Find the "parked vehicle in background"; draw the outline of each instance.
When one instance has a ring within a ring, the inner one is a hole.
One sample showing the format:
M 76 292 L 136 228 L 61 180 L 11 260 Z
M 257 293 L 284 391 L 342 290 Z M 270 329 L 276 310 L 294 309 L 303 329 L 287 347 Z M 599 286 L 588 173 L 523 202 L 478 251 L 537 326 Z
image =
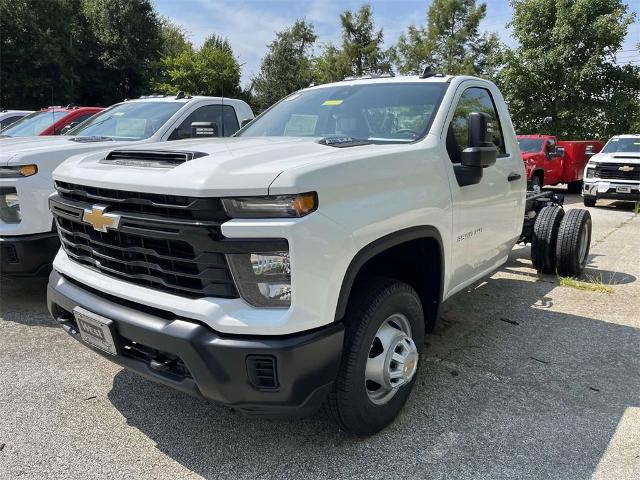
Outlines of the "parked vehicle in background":
M 32 111 L 20 110 L 14 110 L 0 109 L 0 130 L 4 129 L 22 118 L 27 115 L 33 113 Z
M 0 138 L 39 136 L 59 135 L 66 132 L 70 128 L 86 120 L 95 114 L 103 110 L 103 107 L 80 107 L 71 105 L 66 107 L 48 107 L 24 116 L 16 122 L 0 130 Z
M 427 330 L 433 329 L 441 302 L 503 264 L 517 241 L 531 241 L 537 230 L 546 236 L 535 247 L 539 268 L 554 269 L 557 257 L 560 271 L 572 274 L 585 266 L 591 224 L 587 210 L 570 210 L 563 228 L 563 211 L 548 191 L 527 197 L 525 171 L 506 105 L 496 86 L 484 79 L 427 73 L 420 76 L 360 78 L 308 88 L 286 97 L 227 141 L 209 140 L 111 150 L 109 154 L 77 155 L 54 171 L 57 193 L 49 199 L 63 245 L 55 259 L 48 290 L 49 311 L 71 336 L 113 361 L 165 385 L 257 415 L 305 415 L 325 403 L 341 428 L 360 435 L 373 434 L 394 420 L 413 389 Z
M 0 148 L 0 273 L 7 275 L 33 275 L 48 269 L 59 246 L 47 200 L 53 189 L 52 170 L 74 154 L 87 153 L 135 143 L 154 143 L 200 136 L 209 137 L 223 133 L 228 136 L 236 132 L 242 122 L 254 117 L 250 108 L 244 101 L 214 97 L 193 97 L 180 95 L 175 97 L 142 98 L 117 104 L 101 112 L 74 128 L 66 135 L 54 137 L 31 137 L 2 139 Z M 126 159 L 109 159 L 114 163 L 126 163 Z
M 556 185 L 562 183 L 567 184 L 570 193 L 580 193 L 582 189 L 582 183 L 584 168 L 589 158 L 602 149 L 604 142 L 596 140 L 580 141 L 558 141 L 555 136 L 547 135 L 518 135 L 517 137 L 522 157 L 526 168 L 528 184 L 532 190 L 539 189 L 546 185 Z
M 612 137 L 598 154 L 593 156 L 586 166 L 584 176 L 584 185 L 582 193 L 585 206 L 595 206 L 598 199 L 612 199 L 634 201 L 640 201 L 640 135 L 621 135 Z

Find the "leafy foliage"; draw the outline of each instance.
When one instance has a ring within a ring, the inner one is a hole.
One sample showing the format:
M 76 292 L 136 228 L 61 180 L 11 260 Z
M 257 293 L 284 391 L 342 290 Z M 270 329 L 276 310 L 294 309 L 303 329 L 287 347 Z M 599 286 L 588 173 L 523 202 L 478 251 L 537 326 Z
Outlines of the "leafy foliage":
M 312 25 L 303 20 L 297 20 L 291 27 L 283 31 L 276 33 L 276 38 L 269 46 L 269 51 L 262 61 L 260 72 L 252 81 L 256 104 L 259 110 L 263 110 L 290 93 L 308 86 L 312 80 L 312 63 L 310 57 L 310 51 L 317 38 Z
M 499 72 L 497 80 L 508 102 L 517 131 L 551 133 L 567 138 L 607 137 L 617 133 L 629 131 L 640 113 L 638 102 L 640 91 L 640 67 L 628 65 L 623 66 L 615 64 L 615 52 L 620 49 L 628 28 L 634 17 L 621 0 L 513 0 L 514 14 L 512 23 L 514 34 L 520 45 L 505 55 L 505 67 Z M 546 117 L 552 117 L 550 122 L 543 122 Z
M 486 3 L 476 4 L 476 0 L 434 0 L 427 12 L 427 23 L 425 27 L 411 25 L 401 36 L 393 52 L 394 62 L 402 74 L 419 74 L 427 67 L 433 70 L 453 74 L 481 74 L 490 72 L 495 53 L 502 48 L 496 34 L 479 33 L 479 24 L 486 15 Z
M 217 36 L 210 36 L 203 44 L 200 49 L 186 48 L 175 55 L 164 58 L 161 63 L 165 80 L 155 85 L 158 91 L 168 94 L 174 94 L 180 91 L 195 95 L 230 96 L 236 96 L 240 91 L 240 66 L 232 51 L 230 44 L 226 38 Z

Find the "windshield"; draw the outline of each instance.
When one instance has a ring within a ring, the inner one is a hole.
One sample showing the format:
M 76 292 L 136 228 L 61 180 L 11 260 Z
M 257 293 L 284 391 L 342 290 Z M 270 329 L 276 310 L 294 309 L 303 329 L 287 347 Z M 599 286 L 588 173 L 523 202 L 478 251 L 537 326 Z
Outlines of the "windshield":
M 627 137 L 625 138 L 615 137 L 610 140 L 602 150 L 602 153 L 631 152 L 640 153 L 640 137 Z
M 325 137 L 338 136 L 370 141 L 374 143 L 402 143 L 414 141 L 426 134 L 447 85 L 438 83 L 388 83 L 384 84 L 341 85 L 302 91 L 288 96 L 238 133 L 238 136 L 248 137 L 265 136 L 308 137 Z
M 148 138 L 164 125 L 171 116 L 185 104 L 181 102 L 154 102 L 134 102 L 118 104 L 97 114 L 67 133 L 72 136 L 108 137 L 117 140 L 140 140 Z
M 539 152 L 542 150 L 542 146 L 544 141 L 543 139 L 523 138 L 519 138 L 518 140 L 520 151 L 523 153 L 528 153 Z
M 4 129 L 0 131 L 0 136 L 22 137 L 29 136 L 36 136 L 69 113 L 66 111 L 38 111 L 24 117 Z

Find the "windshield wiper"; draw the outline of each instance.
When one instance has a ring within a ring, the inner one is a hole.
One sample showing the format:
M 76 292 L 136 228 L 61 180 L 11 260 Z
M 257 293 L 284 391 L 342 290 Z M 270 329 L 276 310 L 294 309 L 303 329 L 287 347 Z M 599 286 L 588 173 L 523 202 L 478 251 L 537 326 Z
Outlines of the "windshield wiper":
M 359 139 L 347 136 L 332 136 L 328 137 L 324 137 L 317 142 L 320 144 L 338 148 L 352 147 L 354 146 L 369 145 L 373 143 L 373 142 L 367 139 Z
M 68 139 L 71 141 L 80 142 L 92 142 L 109 141 L 113 141 L 115 140 L 111 137 L 105 136 L 76 136 Z

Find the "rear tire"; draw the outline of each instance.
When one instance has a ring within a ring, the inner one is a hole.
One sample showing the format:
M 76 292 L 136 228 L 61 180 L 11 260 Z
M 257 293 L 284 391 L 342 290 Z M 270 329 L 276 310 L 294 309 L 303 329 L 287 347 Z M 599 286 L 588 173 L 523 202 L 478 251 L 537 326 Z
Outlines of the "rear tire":
M 589 211 L 582 209 L 570 209 L 565 215 L 561 223 L 558 234 L 556 256 L 557 254 L 557 271 L 558 275 L 568 277 L 577 277 L 583 270 L 587 264 L 591 238 L 592 223 Z
M 597 199 L 594 197 L 583 197 L 583 200 L 584 206 L 589 207 L 595 207 L 596 205 Z
M 583 183 L 582 180 L 578 180 L 580 181 L 569 182 L 567 186 L 568 186 L 568 192 L 576 194 L 581 193 L 583 187 Z
M 541 209 L 535 221 L 531 247 L 531 257 L 533 266 L 538 272 L 548 274 L 555 273 L 556 267 L 556 243 L 561 222 L 564 216 L 564 209 L 554 205 L 552 206 L 547 206 Z
M 327 400 L 328 411 L 344 430 L 360 436 L 370 435 L 378 432 L 394 420 L 408 399 L 416 379 L 424 338 L 425 323 L 421 302 L 418 294 L 410 285 L 387 278 L 374 277 L 355 292 L 350 300 L 345 319 L 345 338 L 341 367 L 333 388 Z M 404 362 L 395 360 L 404 354 L 408 355 Z M 379 384 L 369 378 L 379 379 Z

